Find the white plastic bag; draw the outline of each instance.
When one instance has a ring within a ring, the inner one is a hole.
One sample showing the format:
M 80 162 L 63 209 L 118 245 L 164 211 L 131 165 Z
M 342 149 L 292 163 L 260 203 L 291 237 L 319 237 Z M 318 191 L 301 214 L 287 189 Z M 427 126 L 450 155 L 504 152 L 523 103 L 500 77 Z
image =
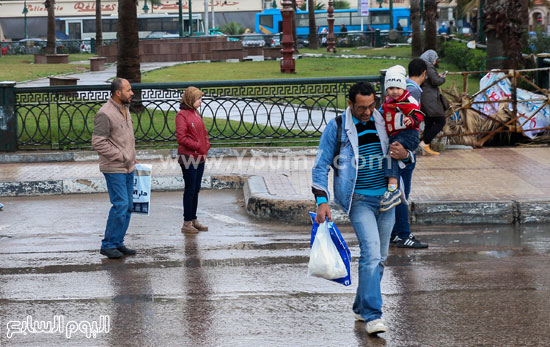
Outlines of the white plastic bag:
M 320 224 L 310 251 L 310 258 L 308 266 L 308 276 L 314 276 L 330 280 L 344 277 L 348 275 L 347 269 L 331 237 L 329 230 L 328 222 L 325 221 L 324 223 Z

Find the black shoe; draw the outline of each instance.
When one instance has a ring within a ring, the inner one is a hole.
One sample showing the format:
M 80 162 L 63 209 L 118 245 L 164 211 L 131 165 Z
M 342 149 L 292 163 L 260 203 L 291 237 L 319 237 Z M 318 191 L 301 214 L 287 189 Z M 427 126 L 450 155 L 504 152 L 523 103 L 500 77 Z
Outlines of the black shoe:
M 396 245 L 399 248 L 411 248 L 415 249 L 428 248 L 428 244 L 415 239 L 415 237 L 411 234 L 410 233 L 409 237 L 403 240 L 399 240 Z
M 398 236 L 396 234 L 396 236 L 390 239 L 390 243 L 391 245 L 395 245 L 400 241 L 402 241 L 402 239 Z
M 128 248 L 125 246 L 119 246 L 121 247 L 117 247 L 117 250 L 121 252 L 124 255 L 134 255 L 136 254 L 136 250 Z
M 110 248 L 106 249 L 102 248 L 100 250 L 100 254 L 104 255 L 111 259 L 117 259 L 122 257 L 124 255 L 116 248 Z

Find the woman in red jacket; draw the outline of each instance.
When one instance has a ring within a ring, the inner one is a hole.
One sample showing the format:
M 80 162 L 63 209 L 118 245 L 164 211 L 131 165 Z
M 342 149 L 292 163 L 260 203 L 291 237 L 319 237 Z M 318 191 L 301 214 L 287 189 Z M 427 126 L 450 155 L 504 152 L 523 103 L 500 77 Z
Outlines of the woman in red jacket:
M 187 87 L 182 96 L 180 106 L 180 110 L 176 117 L 176 127 L 178 146 L 178 161 L 181 167 L 185 184 L 183 196 L 183 205 L 184 223 L 181 230 L 184 233 L 196 234 L 200 231 L 207 231 L 209 228 L 199 223 L 196 215 L 198 203 L 198 196 L 200 189 L 206 158 L 210 147 L 209 136 L 198 110 L 200 107 L 204 93 L 197 88 L 193 87 Z

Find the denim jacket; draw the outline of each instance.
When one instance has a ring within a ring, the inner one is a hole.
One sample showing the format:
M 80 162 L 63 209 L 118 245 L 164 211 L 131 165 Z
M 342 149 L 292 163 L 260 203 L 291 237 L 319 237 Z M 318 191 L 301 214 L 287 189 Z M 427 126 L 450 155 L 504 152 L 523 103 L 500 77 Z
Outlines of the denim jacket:
M 348 107 L 342 117 L 342 124 L 341 145 L 337 159 L 338 174 L 334 176 L 333 185 L 335 202 L 348 214 L 351 208 L 352 197 L 354 192 L 358 171 L 359 162 L 358 141 L 358 136 L 350 108 Z M 324 196 L 330 201 L 330 196 L 328 186 L 328 174 L 334 159 L 337 142 L 336 132 L 338 127 L 334 118 L 327 125 L 321 137 L 319 146 L 312 172 L 312 190 L 316 196 Z M 387 153 L 389 146 L 389 139 L 385 129 L 384 119 L 378 110 L 374 110 L 372 114 L 381 144 L 384 157 Z M 401 200 L 406 203 L 402 188 L 401 190 Z M 400 186 L 403 186 L 402 181 Z

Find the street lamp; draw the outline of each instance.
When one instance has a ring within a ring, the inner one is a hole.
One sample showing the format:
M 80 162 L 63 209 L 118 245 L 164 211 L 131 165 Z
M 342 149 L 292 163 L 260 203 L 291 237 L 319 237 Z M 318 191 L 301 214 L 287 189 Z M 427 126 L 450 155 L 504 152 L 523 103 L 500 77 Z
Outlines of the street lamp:
M 182 0 L 179 0 L 178 3 L 178 25 L 179 37 L 182 38 L 183 36 L 183 19 L 182 4 Z
M 382 5 L 384 0 L 376 0 L 379 4 L 379 8 L 382 8 Z
M 144 0 L 144 5 L 142 9 L 143 9 L 144 13 L 148 13 L 149 9 L 148 5 L 147 4 L 147 0 Z
M 25 39 L 29 38 L 28 37 L 27 22 L 27 16 L 28 10 L 26 4 L 26 0 L 25 0 L 24 4 L 24 8 L 22 12 L 23 15 L 24 13 L 24 25 Z
M 192 13 L 192 0 L 188 0 L 189 12 L 189 36 L 191 37 L 193 32 L 193 28 Z

